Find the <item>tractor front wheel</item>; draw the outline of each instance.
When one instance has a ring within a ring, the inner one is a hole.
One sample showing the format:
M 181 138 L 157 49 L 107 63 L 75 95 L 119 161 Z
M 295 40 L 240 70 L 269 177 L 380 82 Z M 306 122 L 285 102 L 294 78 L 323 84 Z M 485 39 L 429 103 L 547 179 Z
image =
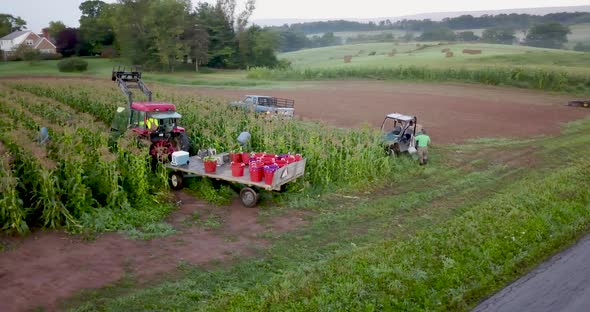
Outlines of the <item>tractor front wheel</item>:
M 161 140 L 163 141 L 158 141 L 152 144 L 150 148 L 150 154 L 155 160 L 159 162 L 166 163 L 171 160 L 171 156 L 174 151 L 174 149 L 171 143 Z

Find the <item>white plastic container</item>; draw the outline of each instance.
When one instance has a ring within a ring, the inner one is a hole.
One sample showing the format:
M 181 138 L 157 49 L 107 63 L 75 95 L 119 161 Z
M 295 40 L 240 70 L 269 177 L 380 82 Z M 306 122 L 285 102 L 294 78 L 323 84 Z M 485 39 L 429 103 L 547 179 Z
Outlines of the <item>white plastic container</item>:
M 189 153 L 185 151 L 178 151 L 172 153 L 172 158 L 171 165 L 176 166 L 178 166 L 187 165 L 189 161 Z

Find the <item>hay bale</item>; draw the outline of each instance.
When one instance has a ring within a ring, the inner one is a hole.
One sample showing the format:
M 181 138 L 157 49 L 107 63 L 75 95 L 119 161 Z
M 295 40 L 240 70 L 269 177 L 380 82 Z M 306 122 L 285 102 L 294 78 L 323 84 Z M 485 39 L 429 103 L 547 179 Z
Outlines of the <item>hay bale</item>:
M 447 53 L 446 51 L 446 57 L 449 58 L 454 56 L 454 53 L 452 51 L 448 51 Z
M 462 53 L 464 54 L 468 54 L 472 55 L 481 54 L 482 52 L 482 50 L 474 49 L 463 49 Z
M 348 55 L 344 56 L 344 63 L 351 63 L 352 57 L 352 55 Z
M 441 50 L 441 53 L 446 53 L 450 51 L 450 48 L 445 48 Z

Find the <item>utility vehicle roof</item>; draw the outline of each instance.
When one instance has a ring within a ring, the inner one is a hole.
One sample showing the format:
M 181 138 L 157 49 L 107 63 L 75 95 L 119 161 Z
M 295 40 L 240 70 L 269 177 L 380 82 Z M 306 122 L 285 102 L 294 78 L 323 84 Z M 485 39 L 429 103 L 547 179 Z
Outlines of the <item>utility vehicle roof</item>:
M 395 119 L 403 121 L 412 121 L 416 118 L 414 116 L 410 116 L 404 115 L 397 113 L 387 114 L 387 118 Z

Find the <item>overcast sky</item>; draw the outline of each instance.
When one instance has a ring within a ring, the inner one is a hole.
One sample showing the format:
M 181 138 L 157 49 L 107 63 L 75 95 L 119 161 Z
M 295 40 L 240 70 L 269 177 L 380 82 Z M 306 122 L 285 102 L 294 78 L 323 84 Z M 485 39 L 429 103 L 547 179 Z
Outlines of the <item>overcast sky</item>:
M 486 10 L 538 7 L 590 5 L 590 0 L 446 0 L 332 0 L 257 0 L 256 9 L 252 19 L 289 18 L 360 18 L 391 17 L 421 13 Z M 80 14 L 78 7 L 83 0 L 0 0 L 0 13 L 6 13 L 21 17 L 27 21 L 28 28 L 38 32 L 52 20 L 60 20 L 69 26 L 77 27 Z M 116 0 L 102 0 L 106 2 L 116 2 Z M 194 5 L 199 0 L 193 0 Z M 243 4 L 243 0 L 237 0 Z

